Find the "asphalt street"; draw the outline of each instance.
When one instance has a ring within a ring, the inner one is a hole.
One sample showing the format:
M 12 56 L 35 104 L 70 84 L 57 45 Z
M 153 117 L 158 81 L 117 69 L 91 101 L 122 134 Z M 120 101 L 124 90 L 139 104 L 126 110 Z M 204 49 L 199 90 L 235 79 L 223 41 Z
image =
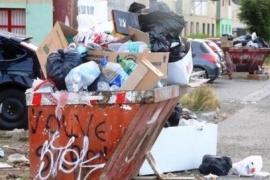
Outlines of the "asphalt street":
M 219 79 L 212 84 L 217 90 L 219 99 L 225 108 L 230 109 L 229 105 L 234 110 L 230 116 L 223 121 L 218 123 L 218 132 L 217 155 L 222 155 L 229 156 L 232 160 L 233 163 L 240 161 L 248 156 L 255 155 L 260 155 L 263 159 L 263 166 L 262 171 L 270 172 L 270 133 L 269 129 L 270 125 L 270 79 L 261 81 L 257 80 L 248 80 L 243 73 L 242 76 L 235 77 L 231 80 L 225 77 Z M 232 177 L 223 177 L 226 178 L 232 179 Z

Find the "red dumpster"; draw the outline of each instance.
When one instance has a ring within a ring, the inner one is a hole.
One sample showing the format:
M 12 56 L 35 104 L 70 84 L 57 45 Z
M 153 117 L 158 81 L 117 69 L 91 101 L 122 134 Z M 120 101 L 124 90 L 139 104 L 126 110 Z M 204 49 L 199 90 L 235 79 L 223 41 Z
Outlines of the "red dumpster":
M 270 48 L 229 48 L 227 51 L 232 61 L 235 66 L 236 70 L 236 72 L 248 72 L 251 74 L 255 73 L 256 70 L 263 65 L 265 58 L 269 55 L 270 51 Z
M 28 110 L 29 121 L 30 153 L 30 175 L 32 179 L 105 179 L 130 179 L 136 176 L 145 158 L 145 154 L 150 150 L 162 129 L 165 123 L 178 101 L 180 96 L 185 93 L 185 88 L 180 86 L 173 85 L 152 90 L 136 91 L 95 92 L 69 93 L 61 91 L 57 93 L 45 93 L 27 92 L 26 95 Z M 60 117 L 59 110 L 63 112 Z

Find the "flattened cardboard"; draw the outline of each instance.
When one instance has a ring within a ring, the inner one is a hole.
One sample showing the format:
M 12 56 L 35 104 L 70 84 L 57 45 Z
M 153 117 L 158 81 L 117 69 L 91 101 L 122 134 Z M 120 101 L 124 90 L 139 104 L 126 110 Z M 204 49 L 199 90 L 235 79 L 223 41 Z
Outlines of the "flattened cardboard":
M 89 50 L 88 53 L 87 57 L 84 59 L 87 61 L 93 60 L 94 61 L 98 63 L 99 63 L 101 59 L 105 56 L 108 56 L 108 60 L 114 62 L 116 62 L 116 59 L 118 55 L 126 59 L 130 59 L 137 63 L 138 63 L 141 61 L 143 54 L 144 53 L 125 53 L 119 52 L 101 51 Z M 163 77 L 161 78 L 166 79 L 167 77 L 167 72 L 169 56 L 169 52 L 159 52 L 155 53 L 148 53 L 146 58 L 158 69 L 163 73 Z
M 219 38 L 221 39 L 221 46 L 222 48 L 227 47 L 233 47 L 233 41 L 232 40 L 228 40 L 227 37 L 223 37 Z
M 79 32 L 67 26 L 60 22 L 56 22 L 52 30 L 39 47 L 36 52 L 42 71 L 45 77 L 46 78 L 47 78 L 46 67 L 47 58 L 49 54 L 59 49 L 63 49 L 68 47 L 69 43 L 67 39 L 68 38 L 72 39 L 72 38 Z
M 146 59 L 148 52 L 145 50 L 142 57 L 141 61 L 138 64 L 135 70 L 131 74 L 121 87 L 120 90 L 150 90 L 154 88 L 161 79 L 163 75 L 163 73 L 156 68 L 153 64 Z

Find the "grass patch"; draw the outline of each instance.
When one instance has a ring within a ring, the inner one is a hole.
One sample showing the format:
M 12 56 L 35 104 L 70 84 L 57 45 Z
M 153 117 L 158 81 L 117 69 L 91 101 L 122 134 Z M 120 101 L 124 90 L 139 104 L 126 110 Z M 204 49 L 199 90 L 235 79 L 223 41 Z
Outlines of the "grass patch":
M 192 34 L 186 37 L 189 38 L 202 39 L 209 38 L 210 36 L 206 34 Z
M 0 139 L 11 139 L 12 137 L 12 135 L 8 135 L 4 132 L 0 132 Z
M 263 65 L 269 66 L 270 64 L 270 55 L 268 55 L 264 61 L 264 64 Z
M 192 91 L 186 94 L 180 98 L 179 102 L 183 107 L 193 111 L 207 111 L 216 110 L 219 106 L 219 104 L 216 91 L 215 90 L 211 85 L 207 84 L 203 84 Z
M 20 137 L 18 140 L 18 141 L 23 142 L 25 142 L 29 140 L 29 138 L 25 136 L 26 137 Z

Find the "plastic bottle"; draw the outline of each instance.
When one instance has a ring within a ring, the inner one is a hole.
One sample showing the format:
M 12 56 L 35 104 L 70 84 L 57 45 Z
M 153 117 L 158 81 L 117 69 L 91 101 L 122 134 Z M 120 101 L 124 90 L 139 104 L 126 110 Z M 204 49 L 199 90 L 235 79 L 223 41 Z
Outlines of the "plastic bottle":
M 90 62 L 83 63 L 78 66 L 74 68 L 69 72 L 65 78 L 65 80 L 66 86 L 68 91 L 73 92 L 77 92 L 83 89 L 87 89 L 87 86 L 91 85 L 94 81 L 101 73 L 101 72 L 97 63 L 93 61 L 88 61 Z
M 101 68 L 101 73 L 104 78 L 105 81 L 109 83 L 110 86 L 117 85 L 115 86 L 121 87 L 124 82 L 125 82 L 128 77 L 127 73 L 124 70 L 120 64 L 115 62 L 108 62 L 108 57 L 104 57 L 100 62 Z
M 123 43 L 118 50 L 118 52 L 132 52 L 134 53 L 143 52 L 145 48 L 149 47 L 148 46 L 145 42 L 141 41 L 137 41 L 133 42 L 130 41 Z
M 97 85 L 97 90 L 102 91 L 106 91 L 110 90 L 110 86 L 109 83 L 108 83 L 104 81 L 99 81 Z
M 117 63 L 119 63 L 123 68 L 128 75 L 130 75 L 134 70 L 137 66 L 137 65 L 133 60 L 125 59 L 119 56 L 117 56 Z

